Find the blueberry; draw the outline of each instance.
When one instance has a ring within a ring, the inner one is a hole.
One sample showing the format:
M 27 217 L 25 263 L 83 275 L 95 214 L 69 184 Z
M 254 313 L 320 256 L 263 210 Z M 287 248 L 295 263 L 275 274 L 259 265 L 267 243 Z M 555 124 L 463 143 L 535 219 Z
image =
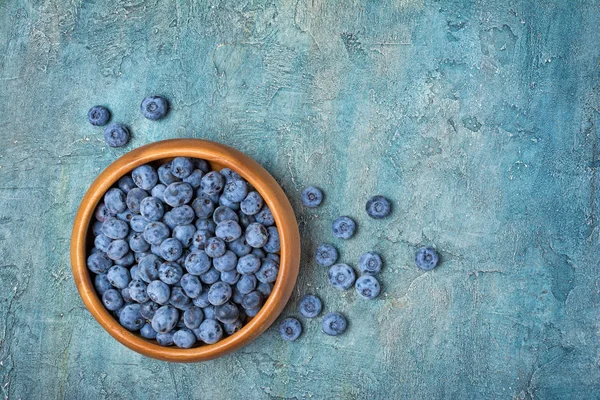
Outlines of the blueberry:
M 183 317 L 185 326 L 190 329 L 197 329 L 200 325 L 204 318 L 204 314 L 200 308 L 195 306 L 191 306 L 184 312 Z
M 270 226 L 275 224 L 275 221 L 272 213 L 268 206 L 264 205 L 262 209 L 255 215 L 256 222 L 260 223 L 265 226 Z
M 241 237 L 228 244 L 229 249 L 235 254 L 239 257 L 243 257 L 251 252 L 252 248 L 247 242 L 244 236 L 241 236 Z
M 257 286 L 256 285 L 256 290 L 259 292 L 266 298 L 271 294 L 273 288 L 273 284 L 271 283 L 259 282 Z
M 220 174 L 224 177 L 225 181 L 225 182 L 229 182 L 233 180 L 241 180 L 243 179 L 241 175 L 234 171 L 229 168 L 224 168 L 220 170 Z
M 167 100 L 160 96 L 155 95 L 144 98 L 140 106 L 141 111 L 144 117 L 150 120 L 158 120 L 162 118 L 167 114 L 169 107 Z
M 262 260 L 261 266 L 258 272 L 255 273 L 256 277 L 260 282 L 271 283 L 275 281 L 277 277 L 279 271 L 278 266 L 275 261 L 270 259 L 266 258 Z
M 172 172 L 172 164 L 171 162 L 161 165 L 158 169 L 158 179 L 162 184 L 167 185 L 179 181 L 179 177 L 178 179 Z
M 87 116 L 90 123 L 95 126 L 103 126 L 107 124 L 109 120 L 111 115 L 108 109 L 102 106 L 93 106 L 88 112 Z
M 366 204 L 366 211 L 369 216 L 375 219 L 379 219 L 387 217 L 391 211 L 391 203 L 385 197 L 377 195 L 379 196 L 374 196 L 369 199 Z
M 355 288 L 357 293 L 363 298 L 368 299 L 374 299 L 379 295 L 380 291 L 380 284 L 374 276 L 368 275 L 363 275 L 356 280 Z
M 117 188 L 111 188 L 105 193 L 104 198 L 104 204 L 106 208 L 111 212 L 109 213 L 116 214 L 125 211 L 127 208 L 126 200 L 126 196 L 123 191 Z
M 126 241 L 122 239 L 117 239 L 119 240 L 115 240 L 108 246 L 106 254 L 109 258 L 113 260 L 117 260 L 125 256 L 129 251 L 129 247 Z
M 210 302 L 208 300 L 208 291 L 203 291 L 199 296 L 193 299 L 193 304 L 198 307 L 203 308 L 203 309 L 210 306 Z
M 212 171 L 203 176 L 201 183 L 201 190 L 209 195 L 214 195 L 219 193 L 222 191 L 224 184 L 224 177 L 220 173 L 215 171 Z
M 215 232 L 215 236 L 220 238 L 226 242 L 231 242 L 237 239 L 241 236 L 242 232 L 241 228 L 237 222 L 232 220 L 226 220 L 217 224 Z
M 243 213 L 247 215 L 254 215 L 258 213 L 262 208 L 264 203 L 262 198 L 259 193 L 255 191 L 250 191 L 247 195 L 240 203 L 240 208 Z
M 261 293 L 256 291 L 251 291 L 253 292 L 248 293 L 243 296 L 241 304 L 244 309 L 252 309 L 257 308 L 262 306 L 263 302 L 263 298 Z
M 212 319 L 205 319 L 197 330 L 196 334 L 198 339 L 201 340 L 207 344 L 212 344 L 216 343 L 221 339 L 223 335 L 223 331 L 221 326 L 216 320 Z
M 317 207 L 321 204 L 323 197 L 322 191 L 315 187 L 311 186 L 307 187 L 302 191 L 301 198 L 302 203 L 307 207 L 313 208 Z
M 94 215 L 98 221 L 103 222 L 108 218 L 116 216 L 117 212 L 114 212 L 109 209 L 104 203 L 100 203 L 97 207 L 95 211 Z
M 209 164 L 206 160 L 195 158 L 191 160 L 193 161 L 195 168 L 196 168 L 200 170 L 204 173 L 208 173 L 211 169 Z
M 201 180 L 204 174 L 200 169 L 195 169 L 191 174 L 183 179 L 183 182 L 190 184 L 194 189 L 198 189 L 199 188 L 201 184 Z
M 239 218 L 236 212 L 230 208 L 225 206 L 218 206 L 214 211 L 213 215 L 213 219 L 216 224 L 218 224 L 223 221 L 230 220 L 236 221 L 236 223 L 239 219 Z
M 195 226 L 191 224 L 182 225 L 176 226 L 173 230 L 172 236 L 180 242 L 184 248 L 189 248 L 192 244 L 192 240 L 194 233 L 195 235 L 196 230 Z
M 247 242 L 251 247 L 256 248 L 260 248 L 264 246 L 268 242 L 269 238 L 269 234 L 267 228 L 263 225 L 257 222 L 251 224 L 246 228 L 245 237 Z
M 104 129 L 104 137 L 107 144 L 111 147 L 121 147 L 125 146 L 128 142 L 130 137 L 130 133 L 128 128 L 124 125 L 119 123 L 112 123 Z
M 211 261 L 207 254 L 201 250 L 196 251 L 191 251 L 186 258 L 184 266 L 189 273 L 195 275 L 201 275 L 209 271 L 211 267 Z
M 346 318 L 341 314 L 336 312 L 332 312 L 325 315 L 323 319 L 322 325 L 322 329 L 325 334 L 332 336 L 336 336 L 340 335 L 344 333 L 347 327 L 347 323 Z
M 169 286 L 165 283 L 159 280 L 153 280 L 147 287 L 147 293 L 149 297 L 152 301 L 161 305 L 164 305 L 168 303 L 170 298 L 170 290 Z
M 145 322 L 143 318 L 140 313 L 140 304 L 127 304 L 122 310 L 119 315 L 119 321 L 122 326 L 131 331 L 136 331 L 142 328 Z
M 279 327 L 279 331 L 282 338 L 287 341 L 295 341 L 301 335 L 302 331 L 302 327 L 300 323 L 297 319 L 289 317 L 283 320 Z
M 223 196 L 229 201 L 238 203 L 245 199 L 248 193 L 248 184 L 244 180 L 232 179 L 226 183 L 223 192 Z
M 242 228 L 244 230 L 252 223 L 256 222 L 255 218 L 251 215 L 247 215 L 239 211 L 238 216 L 238 222 L 239 224 Z
M 239 319 L 239 310 L 237 306 L 231 302 L 226 303 L 215 307 L 215 316 L 217 320 L 223 323 L 232 323 Z
M 192 203 L 191 205 L 195 213 L 197 218 L 203 219 L 208 218 L 212 216 L 215 209 L 215 205 L 211 199 L 205 193 L 201 193 Z
M 148 295 L 146 291 L 146 284 L 141 280 L 132 280 L 128 286 L 130 297 L 135 301 L 139 303 L 144 303 L 150 300 Z
M 159 279 L 164 282 L 170 285 L 173 285 L 179 282 L 183 274 L 183 270 L 179 264 L 172 262 L 164 262 L 159 268 Z
M 237 290 L 242 294 L 246 294 L 254 290 L 257 286 L 257 280 L 255 276 L 256 275 L 242 275 L 236 285 Z
M 120 292 L 114 289 L 109 289 L 103 293 L 102 297 L 102 301 L 105 307 L 110 311 L 114 311 L 122 307 L 124 303 Z
M 143 199 L 149 196 L 149 195 L 145 190 L 135 187 L 128 192 L 126 197 L 126 201 L 127 207 L 132 213 L 140 213 L 140 204 Z
M 132 266 L 135 262 L 135 260 L 134 256 L 132 252 L 127 252 L 124 256 L 118 259 L 114 260 L 115 264 L 123 266 L 128 267 Z
M 164 201 L 172 207 L 176 207 L 190 202 L 193 196 L 194 192 L 193 188 L 188 183 L 182 182 L 175 182 L 168 185 L 164 192 Z
M 260 259 L 265 258 L 266 256 L 266 254 L 262 249 L 258 248 L 253 248 L 252 252 L 250 253 L 256 256 Z
M 214 234 L 216 230 L 216 225 L 213 220 L 205 219 L 200 219 L 196 220 L 195 225 L 197 230 L 206 230 Z
M 368 252 L 363 254 L 359 257 L 358 266 L 361 273 L 366 274 L 376 274 L 380 272 L 382 265 L 382 260 L 380 255 L 374 252 Z
M 214 268 L 221 272 L 226 271 L 230 271 L 235 269 L 238 261 L 237 256 L 231 250 L 227 250 L 223 256 L 214 258 L 213 263 Z
M 175 326 L 179 320 L 179 313 L 177 309 L 170 305 L 166 305 L 161 307 L 156 311 L 151 323 L 154 330 L 158 333 L 165 333 L 171 331 Z
M 181 243 L 177 239 L 171 238 L 167 238 L 161 243 L 160 248 L 161 257 L 167 261 L 174 261 L 180 258 L 182 253 L 183 248 Z
M 161 222 L 155 221 L 148 224 L 145 228 L 143 234 L 144 238 L 149 244 L 154 245 L 158 245 L 162 243 L 165 239 L 169 237 L 170 232 L 168 226 Z
M 173 333 L 171 332 L 167 332 L 165 333 L 157 333 L 156 335 L 156 339 L 159 345 L 164 346 L 170 346 L 174 344 L 173 339 Z
M 126 194 L 128 194 L 130 190 L 136 187 L 131 176 L 127 175 L 126 175 L 119 179 L 117 183 L 118 188 L 124 192 Z
M 194 170 L 194 165 L 191 159 L 184 157 L 177 157 L 172 160 L 171 165 L 171 171 L 174 176 L 181 179 L 185 178 L 191 175 Z
M 161 200 L 164 198 L 164 193 L 166 189 L 166 187 L 164 184 L 160 183 L 161 184 L 158 184 L 151 189 L 151 196 Z
M 193 299 L 197 297 L 201 294 L 203 290 L 202 285 L 199 278 L 195 275 L 189 274 L 184 274 L 180 280 L 181 286 L 187 296 Z
M 144 252 L 149 250 L 150 246 L 145 240 L 142 233 L 136 232 L 130 237 L 129 242 L 129 246 L 132 251 L 137 252 Z
M 344 239 L 348 239 L 352 237 L 355 233 L 356 225 L 354 221 L 349 217 L 345 216 L 341 216 L 333 222 L 332 227 L 333 235 L 337 238 Z
M 270 253 L 274 253 L 280 251 L 280 240 L 278 231 L 276 227 L 274 226 L 270 226 L 267 228 L 268 234 L 268 238 L 267 242 L 263 245 L 264 250 Z
M 421 247 L 416 253 L 415 260 L 416 266 L 424 270 L 430 270 L 436 267 L 439 261 L 439 256 L 435 249 L 428 247 Z
M 130 303 L 133 301 L 129 293 L 129 289 L 127 287 L 121 290 L 121 294 L 123 298 L 123 299 L 126 303 Z
M 231 286 L 223 282 L 217 282 L 210 286 L 208 293 L 208 299 L 211 304 L 216 306 L 221 305 L 225 303 L 230 299 L 232 295 L 232 291 Z
M 98 249 L 103 252 L 107 251 L 108 247 L 112 241 L 112 239 L 101 233 L 95 237 L 94 242 L 94 246 Z
M 220 272 L 215 269 L 215 268 L 211 267 L 208 271 L 200 275 L 200 280 L 205 284 L 210 285 L 216 282 L 220 279 Z
M 328 277 L 330 285 L 340 290 L 347 290 L 353 285 L 356 278 L 354 270 L 346 264 L 334 264 L 329 270 Z
M 238 281 L 240 277 L 240 276 L 234 268 L 233 270 L 227 271 L 222 271 L 220 275 L 220 280 L 230 285 L 235 285 Z
M 223 329 L 227 335 L 232 335 L 240 330 L 243 326 L 243 322 L 239 319 L 232 323 L 224 323 L 223 325 Z
M 162 263 L 161 259 L 153 254 L 151 254 L 141 258 L 138 264 L 140 278 L 146 282 L 149 283 L 157 279 L 159 275 L 158 270 Z
M 239 258 L 236 268 L 238 272 L 242 274 L 251 274 L 255 273 L 260 269 L 261 263 L 260 259 L 255 255 L 249 254 Z
M 337 261 L 338 257 L 338 252 L 331 244 L 325 243 L 324 244 L 320 244 L 317 248 L 315 252 L 315 259 L 318 265 L 326 267 L 333 265 Z
M 195 214 L 193 209 L 188 205 L 183 205 L 181 206 L 175 207 L 169 212 L 173 221 L 177 226 L 182 225 L 191 224 L 195 218 Z
M 233 202 L 229 200 L 224 196 L 221 196 L 218 201 L 218 204 L 221 206 L 225 206 L 230 208 L 233 210 L 238 211 L 240 208 L 240 203 L 238 202 Z
M 140 312 L 140 313 L 145 319 L 150 320 L 152 319 L 155 313 L 158 309 L 160 305 L 152 301 L 147 301 L 141 305 Z
M 107 274 L 103 273 L 95 276 L 94 281 L 94 285 L 99 295 L 103 295 L 103 293 L 112 288 L 112 285 L 108 279 L 107 278 Z
M 175 307 L 181 310 L 185 310 L 192 306 L 192 302 L 190 298 L 186 295 L 184 290 L 180 287 L 176 286 L 171 288 L 171 294 L 170 298 L 169 303 Z
M 152 166 L 148 165 L 143 165 L 135 168 L 132 172 L 132 178 L 135 184 L 140 188 L 147 191 L 151 190 L 158 182 L 158 174 Z
M 93 222 L 92 227 L 92 232 L 94 236 L 96 236 L 102 233 L 101 230 L 103 222 L 102 224 L 102 222 L 97 220 L 98 221 Z
M 149 323 L 145 323 L 143 327 L 140 330 L 140 334 L 143 338 L 150 339 L 155 339 L 157 338 L 157 334 Z
M 122 239 L 126 237 L 129 231 L 129 226 L 127 223 L 116 218 L 110 217 L 104 221 L 102 228 L 102 233 L 111 239 Z
M 301 300 L 299 304 L 299 311 L 301 315 L 307 318 L 313 318 L 319 315 L 322 309 L 322 304 L 321 300 L 317 296 L 311 295 L 305 295 Z
M 141 215 L 134 215 L 130 221 L 129 222 L 131 229 L 136 232 L 143 232 L 145 228 L 150 222 L 151 221 Z
M 209 257 L 213 258 L 220 257 L 225 254 L 226 250 L 226 246 L 223 240 L 216 237 L 210 237 L 206 242 L 205 248 L 204 250 Z
M 165 212 L 163 203 L 158 199 L 154 197 L 145 197 L 140 203 L 140 212 L 142 216 L 151 221 L 158 221 L 163 217 Z

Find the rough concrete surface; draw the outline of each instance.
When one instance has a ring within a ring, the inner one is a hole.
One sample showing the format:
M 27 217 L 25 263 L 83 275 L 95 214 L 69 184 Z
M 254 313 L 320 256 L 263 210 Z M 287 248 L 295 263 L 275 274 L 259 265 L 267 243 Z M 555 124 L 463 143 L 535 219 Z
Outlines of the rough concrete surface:
M 0 3 L 0 390 L 7 399 L 267 398 L 368 399 L 440 398 L 459 399 L 588 399 L 600 397 L 600 301 L 598 177 L 600 120 L 600 1 L 398 0 L 393 2 L 301 0 L 289 1 L 216 1 L 120 0 L 111 2 L 5 0 Z M 302 236 L 302 267 L 296 289 L 284 315 L 295 316 L 298 299 L 307 292 L 322 296 L 327 311 L 338 310 L 349 316 L 349 331 L 339 339 L 322 335 L 318 321 L 303 320 L 305 333 L 295 344 L 283 343 L 274 327 L 239 352 L 211 362 L 183 365 L 150 360 L 127 349 L 111 338 L 84 308 L 71 277 L 68 249 L 73 218 L 83 194 L 98 173 L 124 152 L 149 142 L 176 137 L 205 138 L 232 145 L 260 161 L 279 180 L 296 209 Z M 355 266 L 360 253 L 374 249 L 384 255 L 383 294 L 376 302 L 362 301 L 351 291 L 342 293 L 327 286 L 325 269 L 318 267 L 310 257 L 318 242 L 331 241 L 341 250 L 342 260 Z M 94 104 L 107 104 L 116 120 L 130 124 L 134 138 L 126 149 L 109 149 L 103 142 L 101 130 L 86 123 L 86 111 Z M 157 93 L 167 96 L 174 106 L 166 121 L 152 122 L 142 118 L 138 106 L 144 96 Z M 438 247 L 444 261 L 438 269 L 423 274 L 412 264 L 415 250 L 426 243 Z M 372 194 L 383 194 L 394 200 L 393 217 L 380 221 L 369 220 L 364 211 L 365 200 Z M 358 236 L 344 243 L 331 237 L 330 223 L 338 215 L 352 215 L 359 223 Z M 326 188 L 325 203 L 315 211 L 300 207 L 299 191 L 308 184 Z

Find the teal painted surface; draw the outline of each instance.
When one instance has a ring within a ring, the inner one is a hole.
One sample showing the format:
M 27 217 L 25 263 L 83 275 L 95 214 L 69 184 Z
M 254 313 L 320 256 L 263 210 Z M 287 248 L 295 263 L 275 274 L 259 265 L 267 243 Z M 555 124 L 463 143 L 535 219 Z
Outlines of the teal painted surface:
M 600 397 L 599 273 L 597 173 L 600 126 L 600 3 L 596 1 L 443 1 L 349 2 L 333 1 L 235 2 L 115 1 L 110 7 L 99 2 L 6 0 L 0 6 L 0 238 L 0 390 L 6 398 L 130 399 L 135 398 L 315 398 L 319 399 L 460 398 L 578 399 Z M 249 346 L 231 356 L 201 364 L 182 365 L 153 361 L 126 349 L 108 336 L 83 307 L 71 278 L 68 251 L 72 220 L 86 188 L 101 170 L 126 151 L 149 142 L 174 137 L 204 137 L 234 146 L 260 161 L 280 181 L 296 208 L 302 234 L 302 267 L 297 287 L 284 315 L 294 315 L 299 296 L 309 292 L 323 296 L 327 311 L 341 310 L 350 318 L 350 329 L 343 338 L 324 337 L 317 321 L 304 321 L 305 333 L 296 344 L 283 343 L 273 328 Z M 316 266 L 309 256 L 320 241 L 331 241 L 339 247 L 343 260 L 355 266 L 360 252 L 379 250 L 387 261 L 382 277 L 385 292 L 377 302 L 360 301 L 353 292 L 341 293 L 327 287 L 325 270 Z M 94 103 L 110 106 L 115 120 L 130 124 L 134 138 L 125 151 L 106 148 L 99 130 L 86 123 L 85 114 Z M 143 96 L 156 93 L 165 94 L 174 106 L 169 118 L 157 124 L 143 119 L 137 108 Z M 378 192 L 394 200 L 394 217 L 380 222 L 369 221 L 362 209 L 367 198 Z M 443 265 L 431 273 L 420 273 L 411 263 L 416 247 L 433 243 L 441 250 Z M 330 220 L 341 214 L 353 215 L 360 224 L 357 237 L 343 244 L 329 235 Z M 323 206 L 315 211 L 300 208 L 299 191 L 310 183 L 327 189 Z

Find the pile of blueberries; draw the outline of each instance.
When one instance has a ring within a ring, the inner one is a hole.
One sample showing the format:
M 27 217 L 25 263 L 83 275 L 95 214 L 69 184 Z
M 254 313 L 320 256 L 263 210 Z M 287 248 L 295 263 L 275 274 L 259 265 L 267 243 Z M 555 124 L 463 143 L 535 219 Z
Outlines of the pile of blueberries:
M 337 263 L 339 255 L 337 250 L 331 243 L 323 243 L 318 246 L 314 255 L 316 263 L 321 266 L 329 268 L 328 277 L 329 284 L 336 289 L 345 291 L 354 286 L 357 293 L 361 298 L 369 300 L 377 298 L 381 291 L 381 286 L 377 277 L 381 270 L 383 261 L 380 255 L 375 252 L 366 252 L 359 257 L 358 265 L 361 275 L 357 280 L 355 270 L 345 263 Z M 330 312 L 323 317 L 322 324 L 323 332 L 334 337 L 346 332 L 347 321 L 343 314 L 336 312 Z M 367 201 L 365 209 L 370 218 L 379 219 L 387 217 L 391 212 L 391 203 L 385 197 L 377 195 L 372 197 Z M 356 229 L 356 222 L 348 216 L 340 216 L 332 222 L 332 232 L 335 238 L 347 240 L 354 236 Z M 299 304 L 299 311 L 302 316 L 308 318 L 315 318 L 322 312 L 323 304 L 319 297 L 309 294 L 303 297 Z M 423 247 L 416 252 L 415 264 L 421 269 L 428 270 L 435 268 L 440 260 L 437 253 L 432 247 Z M 298 319 L 291 317 L 282 320 L 279 328 L 282 339 L 289 341 L 294 341 L 302 334 L 302 325 Z M 301 196 L 302 203 L 307 207 L 314 208 L 320 205 L 323 199 L 323 192 L 315 187 L 311 186 L 304 189 Z
M 164 346 L 175 345 L 182 348 L 190 348 L 198 342 L 212 344 L 238 331 L 248 318 L 256 315 L 271 292 L 278 275 L 280 242 L 279 235 L 272 213 L 259 194 L 238 173 L 227 168 L 212 172 L 206 160 L 178 157 L 156 169 L 150 165 L 139 166 L 118 181 L 117 185 L 106 192 L 96 211 L 93 225 L 94 245 L 87 260 L 87 266 L 94 275 L 95 287 L 105 307 L 114 314 L 122 326 Z

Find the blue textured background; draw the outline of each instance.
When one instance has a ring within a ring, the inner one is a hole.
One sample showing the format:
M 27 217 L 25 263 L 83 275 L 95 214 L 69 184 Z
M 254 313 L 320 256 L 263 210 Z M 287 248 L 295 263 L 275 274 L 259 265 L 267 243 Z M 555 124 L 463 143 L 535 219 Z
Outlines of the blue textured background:
M 576 399 L 600 397 L 600 291 L 597 177 L 600 124 L 600 2 L 596 1 L 462 1 L 398 0 L 392 3 L 307 0 L 274 2 L 127 0 L 109 2 L 4 0 L 0 4 L 0 390 L 10 399 L 181 398 L 313 398 L 317 399 L 460 398 Z M 69 238 L 75 211 L 88 185 L 102 169 L 127 150 L 159 139 L 198 136 L 235 146 L 261 162 L 278 178 L 297 210 L 303 241 L 303 256 L 299 284 L 284 315 L 296 315 L 297 299 L 309 291 L 324 297 L 327 311 L 342 310 L 350 320 L 349 332 L 339 339 L 321 335 L 318 321 L 304 321 L 305 333 L 297 343 L 283 343 L 274 328 L 232 356 L 201 364 L 170 364 L 143 358 L 110 338 L 83 307 L 71 277 L 68 255 Z M 325 270 L 316 266 L 310 256 L 319 241 L 331 241 L 330 220 L 343 213 L 358 219 L 359 235 L 347 242 L 334 241 L 346 262 L 355 265 L 360 252 L 378 250 L 387 262 L 381 277 L 386 291 L 376 302 L 361 301 L 352 291 L 343 294 L 327 287 Z M 100 130 L 86 123 L 87 108 L 96 104 L 109 105 L 115 120 L 130 124 L 134 137 L 127 149 L 106 148 Z M 146 94 L 167 95 L 174 108 L 167 119 L 157 123 L 142 119 L 137 105 Z M 366 199 L 377 192 L 394 199 L 394 217 L 375 223 L 362 211 Z M 418 272 L 412 261 L 415 249 L 424 244 L 436 244 L 444 263 L 432 273 Z M 310 183 L 327 189 L 323 207 L 313 211 L 299 207 L 299 191 Z

